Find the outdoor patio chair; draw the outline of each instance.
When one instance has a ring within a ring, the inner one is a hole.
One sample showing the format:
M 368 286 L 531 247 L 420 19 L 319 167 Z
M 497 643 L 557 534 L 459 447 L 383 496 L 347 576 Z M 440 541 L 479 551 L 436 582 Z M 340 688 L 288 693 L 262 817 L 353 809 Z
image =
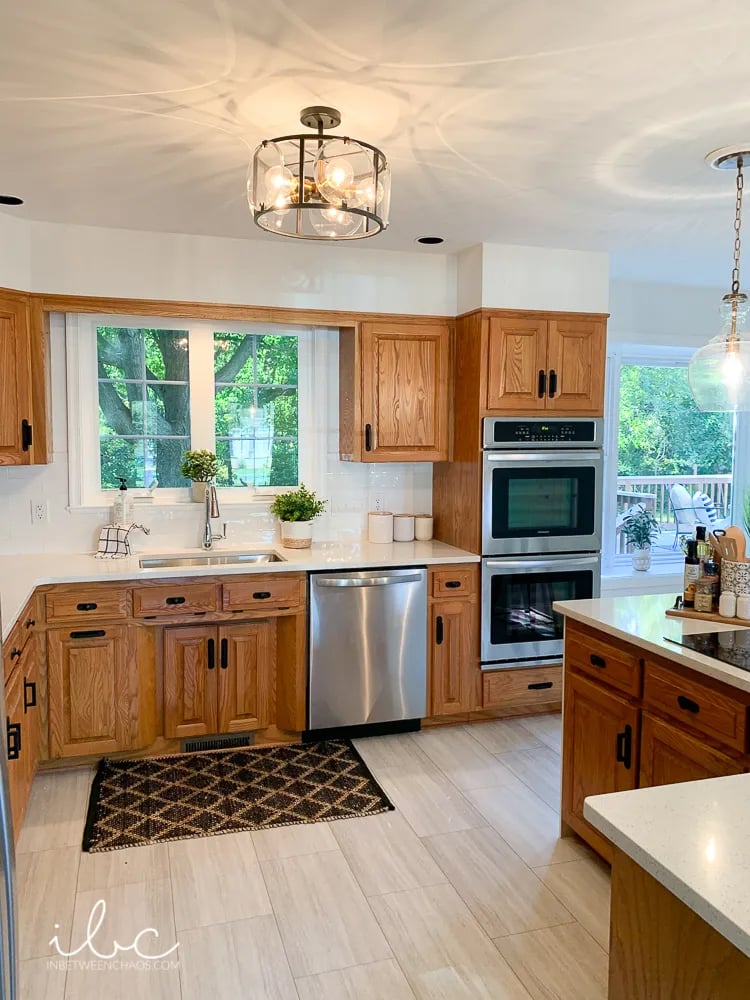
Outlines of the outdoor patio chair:
M 675 536 L 672 548 L 677 549 L 680 534 L 692 534 L 699 520 L 693 503 L 693 499 L 686 488 L 678 483 L 669 488 L 670 500 L 675 517 Z
M 713 499 L 707 494 L 702 492 L 695 492 L 692 497 L 692 501 L 698 523 L 704 525 L 710 530 L 725 528 L 729 525 L 730 519 L 722 516 L 724 512 L 715 506 Z

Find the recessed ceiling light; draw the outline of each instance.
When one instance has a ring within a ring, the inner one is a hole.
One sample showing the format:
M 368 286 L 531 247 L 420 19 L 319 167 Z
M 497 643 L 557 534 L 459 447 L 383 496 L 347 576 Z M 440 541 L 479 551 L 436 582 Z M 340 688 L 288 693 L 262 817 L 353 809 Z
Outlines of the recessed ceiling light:
M 4 195 L 0 195 L 0 204 L 5 205 L 13 206 L 17 206 L 23 204 L 23 199 L 15 196 Z
M 416 239 L 416 242 L 423 245 L 435 245 L 444 243 L 444 238 L 436 236 L 424 236 Z

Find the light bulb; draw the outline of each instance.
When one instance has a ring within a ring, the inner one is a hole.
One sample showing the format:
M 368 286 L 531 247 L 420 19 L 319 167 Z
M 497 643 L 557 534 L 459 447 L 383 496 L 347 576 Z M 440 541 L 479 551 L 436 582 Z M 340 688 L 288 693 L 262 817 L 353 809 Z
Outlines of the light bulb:
M 312 224 L 317 233 L 323 237 L 332 238 L 354 235 L 362 225 L 362 217 L 332 206 L 315 212 L 312 218 Z
M 265 175 L 265 181 L 267 192 L 270 198 L 274 198 L 277 195 L 287 196 L 291 193 L 294 182 L 294 177 L 291 171 L 282 165 L 275 165 L 268 170 Z
M 736 347 L 733 349 L 731 343 L 727 347 L 727 353 L 721 364 L 722 377 L 724 382 L 729 390 L 736 392 L 743 380 L 744 376 L 744 366 Z

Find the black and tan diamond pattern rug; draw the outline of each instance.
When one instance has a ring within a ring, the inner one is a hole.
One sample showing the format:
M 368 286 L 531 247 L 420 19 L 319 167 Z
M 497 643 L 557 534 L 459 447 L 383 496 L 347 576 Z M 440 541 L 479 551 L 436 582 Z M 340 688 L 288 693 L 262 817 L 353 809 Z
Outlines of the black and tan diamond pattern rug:
M 97 852 L 168 841 L 376 814 L 394 808 L 350 742 L 333 740 L 307 744 L 292 744 L 225 751 L 208 751 L 134 760 L 102 760 L 92 786 L 83 841 L 83 851 Z

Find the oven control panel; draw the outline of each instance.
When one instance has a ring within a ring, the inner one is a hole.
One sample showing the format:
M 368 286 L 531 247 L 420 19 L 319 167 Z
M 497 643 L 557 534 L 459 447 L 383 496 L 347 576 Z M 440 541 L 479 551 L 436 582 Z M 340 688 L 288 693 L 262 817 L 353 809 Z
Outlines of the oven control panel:
M 556 447 L 601 447 L 601 419 L 576 418 L 555 420 L 499 418 L 487 417 L 484 421 L 484 449 L 494 448 L 551 446 Z

